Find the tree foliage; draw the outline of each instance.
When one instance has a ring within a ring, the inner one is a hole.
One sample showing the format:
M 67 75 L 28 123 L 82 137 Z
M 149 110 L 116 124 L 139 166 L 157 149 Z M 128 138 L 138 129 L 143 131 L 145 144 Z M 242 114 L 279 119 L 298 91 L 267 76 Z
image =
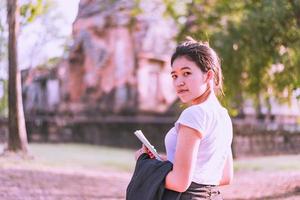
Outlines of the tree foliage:
M 50 14 L 51 9 L 55 8 L 55 4 L 50 0 L 38 0 L 36 1 L 29 1 L 20 5 L 20 27 L 21 29 L 32 23 L 36 20 Z M 7 47 L 8 29 L 6 15 L 6 1 L 0 1 L 0 72 L 3 74 L 0 74 L 0 79 L 7 79 L 7 64 L 6 62 L 8 54 L 7 53 Z M 48 35 L 40 35 L 39 42 L 36 42 L 35 47 L 36 48 L 40 47 L 42 43 L 44 44 L 55 36 L 57 36 L 57 30 L 52 26 L 48 26 L 46 31 Z M 8 103 L 7 100 L 7 95 L 5 95 L 0 99 L 0 115 L 7 116 L 7 111 L 6 113 Z M 33 53 L 37 53 L 37 49 L 28 49 Z M 5 93 L 7 93 L 7 87 L 4 87 Z M 33 60 L 35 55 L 31 55 Z M 51 19 L 47 16 L 49 19 L 54 21 L 52 17 Z
M 38 0 L 34 1 L 28 1 L 20 5 L 20 30 L 22 31 L 23 28 L 29 25 L 37 20 L 37 19 L 45 17 L 45 18 L 50 19 L 46 22 L 42 21 L 46 23 L 47 23 L 47 27 L 44 27 L 49 34 L 46 36 L 42 35 L 40 37 L 46 38 L 46 42 L 50 40 L 49 38 L 53 39 L 55 36 L 59 37 L 57 34 L 57 30 L 52 26 L 48 23 L 50 21 L 54 22 L 56 20 L 52 19 L 55 18 L 60 17 L 57 15 L 53 16 L 49 14 L 52 12 L 50 11 L 54 9 L 56 5 L 53 1 L 49 0 Z M 6 53 L 7 45 L 7 41 L 8 33 L 6 15 L 6 2 L 4 1 L 0 1 L 0 62 L 7 59 L 7 51 Z M 49 36 L 50 33 L 51 36 Z M 42 42 L 45 43 L 45 41 Z
M 38 1 L 31 2 L 24 4 L 20 7 L 20 14 L 22 17 L 21 21 L 21 25 L 25 25 L 26 24 L 31 23 L 38 17 L 48 12 L 51 7 L 51 3 L 50 1 L 42 0 L 36 0 Z
M 177 20 L 181 30 L 177 38 L 180 42 L 186 35 L 190 35 L 200 40 L 208 40 L 211 46 L 216 49 L 222 60 L 222 66 L 225 79 L 224 84 L 226 96 L 222 99 L 231 109 L 233 115 L 237 114 L 243 104 L 245 98 L 252 98 L 258 107 L 262 99 L 268 104 L 270 97 L 274 96 L 281 101 L 287 101 L 292 94 L 293 90 L 300 87 L 300 0 L 294 0 L 285 1 L 277 0 L 238 0 L 234 1 L 224 0 L 201 0 L 185 1 L 185 12 L 176 12 L 176 0 L 165 0 L 168 14 L 172 16 Z M 179 19 L 183 18 L 184 23 L 180 23 Z

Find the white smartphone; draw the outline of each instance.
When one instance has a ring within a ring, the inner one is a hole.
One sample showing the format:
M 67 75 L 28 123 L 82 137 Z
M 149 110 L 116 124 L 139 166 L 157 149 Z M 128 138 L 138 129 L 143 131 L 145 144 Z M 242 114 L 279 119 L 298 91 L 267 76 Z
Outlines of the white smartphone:
M 149 150 L 155 157 L 158 160 L 162 161 L 162 160 L 156 150 L 152 144 L 151 146 L 151 144 L 144 135 L 141 130 L 136 130 L 134 133 L 137 137 Z

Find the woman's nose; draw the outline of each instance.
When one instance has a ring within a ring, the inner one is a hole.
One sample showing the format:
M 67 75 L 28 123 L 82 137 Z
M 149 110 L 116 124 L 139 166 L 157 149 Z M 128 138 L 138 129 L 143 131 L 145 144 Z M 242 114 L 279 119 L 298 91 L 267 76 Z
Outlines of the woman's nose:
M 185 84 L 183 81 L 179 83 L 179 86 L 184 86 Z
M 185 82 L 183 80 L 179 79 L 178 81 L 177 79 L 175 85 L 178 87 L 186 85 L 185 84 Z

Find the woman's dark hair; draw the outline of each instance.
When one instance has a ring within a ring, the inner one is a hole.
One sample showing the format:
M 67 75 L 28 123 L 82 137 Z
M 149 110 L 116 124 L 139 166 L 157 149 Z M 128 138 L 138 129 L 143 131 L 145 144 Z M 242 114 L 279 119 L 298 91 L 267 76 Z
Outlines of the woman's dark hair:
M 192 38 L 191 37 L 187 37 L 185 41 L 179 44 L 176 49 L 171 58 L 171 65 L 173 65 L 174 60 L 179 57 L 183 56 L 192 61 L 201 69 L 201 71 L 205 73 L 211 70 L 215 73 L 214 80 L 214 89 L 216 94 L 223 94 L 223 77 L 221 67 L 220 60 L 216 52 L 211 48 L 207 42 L 198 42 Z

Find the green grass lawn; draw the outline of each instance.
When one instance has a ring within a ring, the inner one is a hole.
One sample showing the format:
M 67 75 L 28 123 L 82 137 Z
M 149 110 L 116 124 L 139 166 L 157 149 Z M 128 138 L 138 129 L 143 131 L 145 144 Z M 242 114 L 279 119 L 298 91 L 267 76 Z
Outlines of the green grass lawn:
M 135 164 L 134 155 L 134 150 L 125 149 L 100 146 L 83 144 L 31 144 L 29 146 L 30 152 L 35 158 L 31 160 L 25 160 L 11 159 L 0 157 L 0 167 L 20 167 L 32 169 L 55 169 L 78 170 L 95 170 L 108 169 L 126 172 L 132 172 Z M 288 170 L 293 171 L 300 170 L 300 155 L 282 155 L 280 156 L 270 156 L 239 159 L 234 161 L 234 165 L 235 171 L 284 171 Z M 3 145 L 0 143 L 0 152 L 3 152 Z
M 55 169 L 78 170 L 93 170 L 108 169 L 122 171 L 130 171 L 134 169 L 135 162 L 134 157 L 134 150 L 99 146 L 82 144 L 39 144 L 31 143 L 29 146 L 30 153 L 35 159 L 22 161 L 17 159 L 0 158 L 0 167 L 14 167 L 22 165 L 22 167 L 28 168 L 41 169 L 45 169 L 50 168 Z M 4 151 L 3 150 L 3 145 L 0 145 L 0 152 Z

